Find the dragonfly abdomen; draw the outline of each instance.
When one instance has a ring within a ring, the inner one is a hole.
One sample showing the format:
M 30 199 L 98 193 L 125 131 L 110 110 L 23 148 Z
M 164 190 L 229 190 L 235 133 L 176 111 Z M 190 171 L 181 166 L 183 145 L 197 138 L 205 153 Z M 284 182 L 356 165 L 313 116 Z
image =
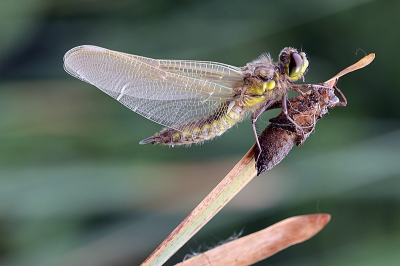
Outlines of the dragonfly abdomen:
M 226 110 L 229 108 L 225 107 L 225 111 L 223 114 L 219 114 L 215 113 L 207 117 L 202 118 L 194 123 L 189 123 L 178 126 L 176 128 L 165 128 L 159 132 L 152 136 L 142 140 L 138 144 L 157 144 L 173 146 L 178 145 L 189 145 L 195 143 L 201 143 L 205 141 L 213 139 L 213 138 L 221 135 L 234 125 L 244 119 L 246 114 L 245 110 L 239 105 L 235 104 L 227 113 Z

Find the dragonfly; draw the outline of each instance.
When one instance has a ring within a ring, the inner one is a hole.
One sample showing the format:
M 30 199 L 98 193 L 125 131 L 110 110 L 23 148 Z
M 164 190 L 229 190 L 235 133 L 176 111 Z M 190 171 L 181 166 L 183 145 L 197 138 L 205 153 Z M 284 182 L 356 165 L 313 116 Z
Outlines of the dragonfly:
M 257 136 L 256 122 L 260 115 L 270 107 L 276 101 L 282 99 L 283 112 L 287 114 L 287 108 L 286 104 L 288 92 L 292 90 L 302 94 L 304 89 L 315 88 L 318 84 L 304 84 L 304 77 L 310 65 L 306 53 L 291 47 L 287 47 L 281 50 L 278 62 L 274 62 L 270 54 L 264 54 L 242 67 L 237 67 L 222 63 L 207 61 L 181 60 L 162 60 L 124 53 L 90 45 L 83 45 L 71 49 L 64 55 L 64 69 L 72 76 L 93 85 L 138 114 L 165 127 L 159 132 L 139 142 L 141 144 L 157 144 L 173 146 L 201 143 L 221 135 L 236 124 L 250 115 L 253 130 L 258 147 L 262 150 Z

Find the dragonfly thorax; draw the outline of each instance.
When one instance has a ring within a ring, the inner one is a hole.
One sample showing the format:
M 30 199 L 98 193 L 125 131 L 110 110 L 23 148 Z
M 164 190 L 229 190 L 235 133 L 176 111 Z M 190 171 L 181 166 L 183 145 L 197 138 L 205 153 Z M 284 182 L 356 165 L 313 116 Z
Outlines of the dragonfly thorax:
M 247 64 L 242 68 L 243 74 L 244 79 L 249 83 L 260 83 L 273 79 L 277 70 L 276 66 L 273 61 L 269 54 L 263 54 L 258 58 Z

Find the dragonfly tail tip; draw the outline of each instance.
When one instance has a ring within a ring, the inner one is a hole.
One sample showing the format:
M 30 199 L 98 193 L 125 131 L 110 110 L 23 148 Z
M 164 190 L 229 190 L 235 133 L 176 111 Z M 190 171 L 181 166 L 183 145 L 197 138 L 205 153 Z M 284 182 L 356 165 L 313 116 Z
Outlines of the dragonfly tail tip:
M 152 143 L 152 144 L 154 143 L 154 139 L 152 135 L 151 137 L 146 138 L 140 141 L 139 144 L 142 145 L 148 144 Z

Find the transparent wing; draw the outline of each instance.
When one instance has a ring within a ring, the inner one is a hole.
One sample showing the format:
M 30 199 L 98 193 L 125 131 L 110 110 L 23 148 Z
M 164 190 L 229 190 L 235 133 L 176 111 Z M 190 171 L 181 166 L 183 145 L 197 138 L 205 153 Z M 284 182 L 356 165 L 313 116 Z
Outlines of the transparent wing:
M 222 110 L 221 106 L 233 99 L 232 87 L 242 80 L 242 69 L 224 64 L 213 62 L 182 60 L 159 60 L 118 52 L 99 47 L 86 45 L 73 48 L 64 55 L 64 69 L 73 76 L 95 86 L 139 114 L 155 122 L 168 127 L 177 128 L 181 125 L 187 123 L 196 126 L 193 122 L 201 118 L 212 114 L 217 110 Z

